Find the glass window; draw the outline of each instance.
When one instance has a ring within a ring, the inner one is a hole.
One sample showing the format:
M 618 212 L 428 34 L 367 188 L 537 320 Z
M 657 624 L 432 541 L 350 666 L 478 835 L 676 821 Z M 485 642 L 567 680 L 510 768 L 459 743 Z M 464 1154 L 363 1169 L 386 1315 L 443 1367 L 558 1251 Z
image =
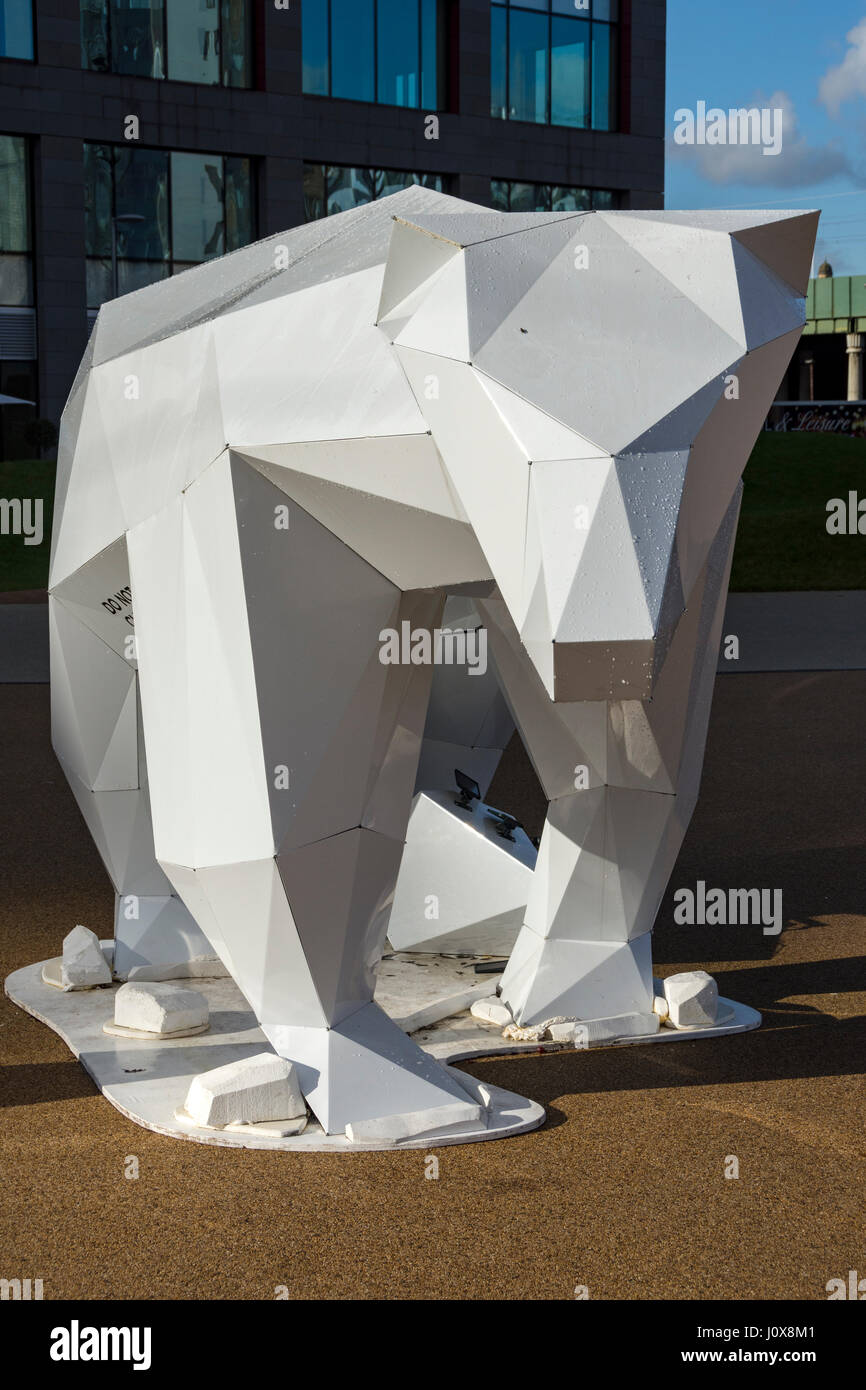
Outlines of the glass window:
M 344 212 L 419 183 L 442 192 L 443 180 L 439 174 L 427 174 L 362 167 L 328 166 L 308 164 L 304 167 L 305 213 L 307 220 L 314 220 L 320 217 Z
M 166 151 L 116 146 L 114 153 L 114 199 L 116 220 L 130 216 L 141 217 L 140 221 L 118 221 L 117 230 L 118 255 L 137 260 L 168 260 L 170 255 L 168 216 L 168 185 L 169 155 Z
M 438 0 L 421 0 L 421 104 L 428 110 L 435 110 L 439 105 L 438 76 L 439 64 L 440 29 Z
M 439 0 L 304 0 L 302 11 L 302 45 L 303 89 L 305 93 L 415 108 L 435 109 L 439 105 L 438 64 L 441 37 Z
M 616 129 L 618 0 L 505 0 L 494 0 L 491 6 L 491 113 L 496 116 L 538 123 L 605 130 Z
M 608 25 L 593 24 L 592 29 L 592 127 L 601 130 L 614 130 L 616 123 L 616 113 L 614 107 L 616 78 L 617 31 Z
M 589 64 L 591 27 L 588 21 L 554 18 L 551 24 L 551 124 L 585 128 L 589 124 L 589 107 L 590 79 Z
M 164 50 L 164 18 L 162 5 L 159 0 L 143 5 L 132 0 L 110 0 L 111 71 L 115 73 L 160 78 L 165 77 Z
M 331 96 L 372 102 L 375 98 L 374 24 L 374 0 L 331 0 Z
M 325 166 L 305 164 L 303 179 L 305 220 L 309 221 L 318 219 L 326 215 L 325 187 L 326 183 L 325 174 Z
M 251 243 L 254 239 L 253 188 L 252 161 L 244 157 L 226 157 L 224 170 L 225 188 L 225 251 L 233 251 Z
M 178 153 L 171 153 L 171 180 L 172 256 L 177 262 L 194 263 L 225 253 L 223 160 L 218 156 Z
M 503 180 L 491 180 L 491 201 L 494 208 L 504 211 L 520 212 L 533 211 L 578 212 L 600 209 L 614 209 L 617 204 L 617 196 L 613 191 Z
M 594 205 L 593 196 L 590 190 L 581 188 L 553 186 L 551 193 L 551 200 L 550 207 L 553 212 L 560 212 L 589 211 Z
M 532 212 L 549 210 L 550 202 L 550 190 L 547 185 L 521 182 L 512 182 L 510 186 L 510 201 L 509 210 L 513 212 Z
M 507 181 L 499 180 L 491 180 L 491 202 L 492 206 L 495 210 L 505 212 L 509 211 L 509 193 L 510 185 Z
M 219 32 L 220 22 L 220 8 L 215 0 L 170 0 L 166 13 L 167 29 L 166 34 L 167 76 L 172 79 L 202 84 L 218 84 L 220 80 Z
M 29 200 L 29 176 L 27 143 L 24 137 L 0 135 L 0 305 L 11 307 L 29 306 L 33 303 Z
M 199 84 L 244 87 L 252 85 L 251 0 L 83 0 L 80 6 L 82 65 L 89 69 L 156 78 L 167 78 Z
M 32 5 L 30 0 L 0 0 L 0 57 L 30 60 L 34 59 Z
M 514 9 L 509 16 L 510 37 L 509 46 L 509 113 L 511 118 L 543 124 L 547 118 L 548 21 L 545 17 Z
M 110 70 L 110 53 L 108 7 L 104 0 L 80 0 L 82 67 L 89 70 L 106 71 Z
M 507 33 L 508 15 L 504 7 L 493 5 L 491 9 L 491 114 L 495 117 L 506 118 L 508 114 L 507 79 Z
M 251 15 L 245 0 L 221 0 L 221 24 L 220 45 L 222 64 L 222 81 L 224 86 L 244 88 L 252 86 L 252 34 Z
M 329 82 L 329 72 L 328 53 L 329 49 L 328 30 L 329 18 L 327 0 L 303 0 L 301 15 L 302 31 L 303 92 L 328 96 Z
M 420 9 L 406 0 L 378 0 L 377 29 L 377 100 L 381 103 L 400 106 L 418 107 L 420 103 L 419 67 L 420 63 Z
M 165 278 L 185 268 L 248 244 L 254 237 L 252 162 L 249 158 L 85 144 L 84 155 L 88 307 L 98 307 L 104 300 Z M 117 285 L 112 281 L 112 227 L 116 237 Z

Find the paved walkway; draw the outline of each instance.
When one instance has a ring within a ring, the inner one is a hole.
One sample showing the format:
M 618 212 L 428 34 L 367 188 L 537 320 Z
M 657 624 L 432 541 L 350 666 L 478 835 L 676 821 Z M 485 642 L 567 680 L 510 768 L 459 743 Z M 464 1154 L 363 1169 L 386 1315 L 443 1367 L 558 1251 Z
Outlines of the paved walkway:
M 866 1181 L 862 1075 L 866 1053 L 866 920 L 862 848 L 866 835 L 866 741 L 856 734 L 866 699 L 866 672 L 751 675 L 718 682 L 700 801 L 659 916 L 652 952 L 658 976 L 704 968 L 717 977 L 721 993 L 762 1011 L 763 1028 L 740 1036 L 467 1063 L 465 1071 L 546 1105 L 545 1128 L 522 1138 L 438 1149 L 438 1180 L 427 1181 L 425 1152 L 297 1155 L 203 1147 L 142 1130 L 104 1101 L 58 1036 L 0 996 L 3 1102 L 0 1142 L 2 1275 L 41 1276 L 45 1299 L 268 1300 L 284 1285 L 291 1299 L 572 1300 L 577 1283 L 588 1287 L 590 1300 L 745 1299 L 827 1301 L 827 1282 L 857 1267 L 864 1278 L 863 1197 Z M 56 953 L 76 921 L 110 937 L 114 894 L 49 744 L 48 687 L 0 686 L 0 976 Z M 782 889 L 785 927 L 776 939 L 751 926 L 676 926 L 673 893 L 700 880 L 709 886 Z M 504 758 L 490 795 L 538 832 L 546 805 L 528 760 L 515 739 Z M 139 1158 L 138 1181 L 124 1180 L 125 1156 Z M 730 1154 L 739 1157 L 739 1181 L 725 1180 Z
M 724 658 L 724 643 L 718 670 L 722 672 L 822 671 L 866 669 L 866 590 L 799 593 L 730 594 L 723 633 L 738 637 L 740 655 L 736 660 Z M 0 602 L 0 683 L 39 683 L 49 679 L 47 604 Z

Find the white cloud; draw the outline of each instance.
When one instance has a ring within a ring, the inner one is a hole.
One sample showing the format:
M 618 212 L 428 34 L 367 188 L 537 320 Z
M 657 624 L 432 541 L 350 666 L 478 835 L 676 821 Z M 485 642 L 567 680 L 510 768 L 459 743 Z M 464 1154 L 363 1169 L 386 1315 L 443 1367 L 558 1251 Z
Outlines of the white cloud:
M 812 145 L 801 130 L 793 101 L 786 92 L 776 91 L 768 98 L 760 94 L 742 105 L 782 111 L 783 140 L 780 154 L 765 156 L 761 145 L 670 145 L 668 157 L 692 163 L 703 177 L 715 184 L 737 184 L 770 186 L 782 188 L 807 187 L 824 182 L 832 177 L 851 172 L 849 161 L 843 150 L 836 144 Z
M 838 117 L 842 103 L 857 97 L 866 96 L 866 17 L 846 35 L 846 41 L 849 46 L 841 63 L 828 69 L 819 83 L 819 97 L 832 116 Z

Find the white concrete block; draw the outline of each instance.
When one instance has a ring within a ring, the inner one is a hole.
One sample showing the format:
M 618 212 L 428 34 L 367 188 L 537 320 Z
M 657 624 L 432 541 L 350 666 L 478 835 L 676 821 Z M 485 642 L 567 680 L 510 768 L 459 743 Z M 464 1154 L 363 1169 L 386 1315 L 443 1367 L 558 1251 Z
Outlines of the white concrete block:
M 292 1120 L 306 1116 L 306 1106 L 294 1067 L 291 1062 L 272 1053 L 261 1053 L 250 1058 L 233 1062 L 196 1076 L 189 1089 L 184 1109 L 195 1123 L 207 1127 L 223 1127 L 227 1125 L 258 1124 L 269 1121 Z
M 653 1013 L 631 1013 L 603 1019 L 588 1020 L 575 1026 L 583 1031 L 583 1046 L 632 1037 L 655 1033 L 659 1031 L 660 1023 L 658 1016 Z
M 496 996 L 491 996 L 476 1001 L 472 1004 L 470 1012 L 473 1017 L 483 1022 L 494 1024 L 500 1027 L 504 1027 L 513 1022 L 512 1012 L 504 1002 Z
M 718 988 L 714 979 L 705 971 L 682 972 L 664 980 L 664 994 L 669 1008 L 669 1023 L 678 1028 L 713 1026 L 716 1022 L 718 1010 Z
M 667 1000 L 663 994 L 657 994 L 653 1000 L 653 1012 L 658 1016 L 661 1021 L 665 1021 L 669 1016 L 669 1008 Z
M 565 1021 L 563 1022 L 550 1024 L 547 1030 L 548 1036 L 551 1041 L 567 1043 L 574 1041 L 576 1025 L 574 1021 Z
M 473 1106 L 458 1102 L 420 1111 L 396 1115 L 390 1115 L 353 1122 L 346 1126 L 346 1137 L 352 1142 L 370 1142 L 397 1143 L 403 1140 L 443 1132 L 455 1134 L 472 1130 L 484 1123 L 482 1105 Z
M 103 953 L 97 935 L 82 925 L 76 925 L 64 939 L 61 972 L 61 986 L 66 991 L 92 988 L 112 983 L 111 971 Z
M 160 982 L 132 982 L 122 985 L 115 997 L 114 1023 L 119 1026 L 157 1035 L 163 1035 L 202 1027 L 208 1023 L 209 1011 L 205 996 L 194 990 Z

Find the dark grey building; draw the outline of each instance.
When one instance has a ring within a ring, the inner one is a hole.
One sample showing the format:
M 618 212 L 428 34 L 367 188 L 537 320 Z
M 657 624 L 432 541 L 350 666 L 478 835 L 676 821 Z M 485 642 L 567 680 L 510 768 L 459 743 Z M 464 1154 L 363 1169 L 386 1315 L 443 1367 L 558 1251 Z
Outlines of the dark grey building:
M 0 408 L 0 457 L 27 454 L 23 425 L 35 415 L 57 421 L 100 302 L 263 236 L 422 180 L 482 204 L 514 209 L 663 206 L 664 0 L 256 0 L 0 0 L 0 392 L 37 403 Z

